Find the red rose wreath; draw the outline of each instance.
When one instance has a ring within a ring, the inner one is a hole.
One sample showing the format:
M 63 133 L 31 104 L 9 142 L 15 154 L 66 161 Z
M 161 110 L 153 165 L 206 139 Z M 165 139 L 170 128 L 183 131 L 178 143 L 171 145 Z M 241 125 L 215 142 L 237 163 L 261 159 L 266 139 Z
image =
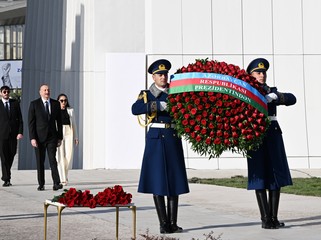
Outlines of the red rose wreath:
M 196 62 L 185 67 L 180 68 L 171 78 L 168 100 L 168 109 L 176 124 L 176 128 L 179 135 L 183 136 L 192 145 L 192 149 L 201 155 L 208 155 L 209 158 L 218 157 L 225 151 L 230 151 L 243 154 L 245 157 L 247 150 L 256 150 L 262 141 L 269 122 L 267 115 L 267 105 L 264 97 L 265 93 L 255 78 L 246 73 L 246 71 L 234 65 L 206 59 L 198 59 Z

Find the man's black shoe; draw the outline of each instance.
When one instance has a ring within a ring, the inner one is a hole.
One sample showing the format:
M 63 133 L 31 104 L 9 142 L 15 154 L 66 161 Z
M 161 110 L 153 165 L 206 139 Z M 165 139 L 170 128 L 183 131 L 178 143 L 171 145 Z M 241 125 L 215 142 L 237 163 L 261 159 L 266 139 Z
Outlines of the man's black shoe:
M 63 185 L 59 183 L 60 184 L 57 184 L 53 185 L 53 190 L 56 191 L 63 188 Z
M 38 186 L 37 190 L 40 191 L 44 191 L 45 190 L 44 186 Z
M 3 185 L 3 187 L 8 187 L 12 185 L 10 182 L 11 181 L 5 181 Z

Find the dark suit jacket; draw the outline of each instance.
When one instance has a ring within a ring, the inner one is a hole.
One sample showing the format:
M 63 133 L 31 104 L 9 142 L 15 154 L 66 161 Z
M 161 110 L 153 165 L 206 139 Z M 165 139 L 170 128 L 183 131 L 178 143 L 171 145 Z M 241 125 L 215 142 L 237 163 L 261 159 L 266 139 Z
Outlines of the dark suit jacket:
M 23 121 L 21 113 L 20 105 L 18 101 L 11 99 L 9 100 L 10 104 L 10 114 L 9 118 L 3 103 L 1 99 L 0 102 L 0 138 L 1 140 L 6 139 L 8 139 L 10 134 L 15 138 L 19 133 L 22 134 L 23 132 Z
M 40 98 L 35 100 L 30 103 L 28 116 L 29 134 L 30 140 L 35 139 L 40 142 L 45 142 L 47 139 L 49 133 L 58 140 L 58 139 L 62 140 L 63 138 L 62 125 L 60 109 L 60 103 L 56 100 L 50 98 L 51 112 L 49 121 L 47 115 L 42 99 Z

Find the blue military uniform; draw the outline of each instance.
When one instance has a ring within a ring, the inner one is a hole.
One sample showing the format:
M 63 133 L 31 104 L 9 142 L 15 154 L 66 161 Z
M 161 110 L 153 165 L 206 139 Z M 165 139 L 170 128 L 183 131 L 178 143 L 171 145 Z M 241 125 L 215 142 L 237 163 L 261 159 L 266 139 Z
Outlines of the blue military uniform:
M 268 128 L 262 144 L 257 151 L 249 151 L 247 160 L 248 166 L 248 190 L 255 190 L 257 200 L 261 216 L 262 224 L 262 228 L 269 229 L 274 229 L 286 226 L 283 222 L 279 222 L 277 217 L 280 197 L 280 190 L 282 186 L 292 185 L 292 181 L 286 155 L 281 129 L 277 121 L 277 106 L 282 105 L 288 106 L 296 104 L 296 99 L 294 95 L 290 93 L 284 93 L 278 92 L 276 87 L 269 88 L 265 83 L 261 86 L 266 90 L 267 93 L 265 97 L 268 101 L 268 114 L 271 122 Z M 252 61 L 247 68 L 247 72 L 257 77 L 259 81 L 264 82 L 264 78 L 266 78 L 266 72 L 269 67 L 269 62 L 263 58 L 259 58 Z M 256 71 L 256 75 L 252 73 Z M 267 189 L 269 194 L 267 197 L 267 190 Z
M 138 192 L 152 194 L 160 224 L 160 233 L 177 233 L 182 231 L 183 229 L 177 225 L 178 199 L 180 194 L 188 193 L 189 189 L 181 139 L 177 134 L 169 112 L 164 109 L 167 101 L 168 93 L 168 72 L 171 67 L 170 61 L 164 59 L 160 59 L 151 64 L 147 71 L 152 74 L 155 81 L 148 90 L 141 91 L 137 101 L 132 106 L 132 114 L 137 115 L 146 114 L 149 129 L 146 136 L 146 142 L 138 188 Z M 167 209 L 166 211 L 165 196 L 167 197 Z
M 132 113 L 135 115 L 157 113 L 151 124 L 158 123 L 164 124 L 164 128 L 150 127 L 146 136 L 146 143 L 140 177 L 138 192 L 147 193 L 151 193 L 155 195 L 168 196 L 174 196 L 190 192 L 189 191 L 183 152 L 181 138 L 178 137 L 175 129 L 171 126 L 172 120 L 168 112 L 160 110 L 160 101 L 167 101 L 168 93 L 160 91 L 153 84 L 150 90 L 142 91 L 139 96 L 138 100 L 132 105 Z M 147 95 L 148 102 L 144 104 L 143 93 L 144 91 Z
M 248 189 L 265 189 L 276 190 L 288 185 L 292 185 L 292 181 L 289 168 L 288 166 L 286 154 L 282 136 L 282 131 L 276 119 L 277 113 L 277 106 L 282 105 L 290 106 L 296 103 L 296 99 L 294 95 L 290 93 L 279 93 L 275 87 L 270 89 L 270 91 L 276 93 L 278 97 L 278 99 L 268 104 L 268 115 L 271 116 L 271 123 L 267 131 L 262 144 L 257 151 L 249 151 L 248 154 L 251 158 L 247 158 L 248 164 Z

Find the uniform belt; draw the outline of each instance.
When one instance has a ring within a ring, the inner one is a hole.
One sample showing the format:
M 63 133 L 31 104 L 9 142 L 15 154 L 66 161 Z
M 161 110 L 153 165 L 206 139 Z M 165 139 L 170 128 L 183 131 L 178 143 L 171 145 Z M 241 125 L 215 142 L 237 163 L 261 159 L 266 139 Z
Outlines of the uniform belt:
M 149 127 L 154 128 L 167 128 L 165 129 L 170 128 L 175 128 L 176 125 L 175 124 L 165 123 L 151 123 Z
M 269 120 L 272 121 L 277 121 L 277 116 L 268 116 Z

